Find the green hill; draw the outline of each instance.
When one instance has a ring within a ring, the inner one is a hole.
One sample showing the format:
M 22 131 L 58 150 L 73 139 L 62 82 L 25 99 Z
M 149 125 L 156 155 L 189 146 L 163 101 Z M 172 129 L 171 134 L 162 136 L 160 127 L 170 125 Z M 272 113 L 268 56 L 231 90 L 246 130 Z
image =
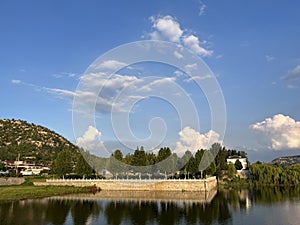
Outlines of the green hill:
M 65 148 L 69 149 L 76 157 L 80 150 L 80 149 L 65 138 L 55 132 L 48 129 L 48 128 L 21 120 L 0 119 L 0 160 L 16 160 L 19 154 L 20 156 L 20 160 L 31 159 L 37 163 L 51 163 L 57 156 L 60 151 Z

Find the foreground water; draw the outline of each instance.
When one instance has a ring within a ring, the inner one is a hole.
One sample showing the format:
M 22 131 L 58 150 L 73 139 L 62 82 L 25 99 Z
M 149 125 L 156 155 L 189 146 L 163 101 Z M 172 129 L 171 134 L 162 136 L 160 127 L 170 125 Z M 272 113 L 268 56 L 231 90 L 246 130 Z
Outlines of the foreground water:
M 77 224 L 87 224 L 136 225 L 161 224 L 170 225 L 203 224 L 207 225 L 214 224 L 241 224 L 245 225 L 249 224 L 266 225 L 270 224 L 275 225 L 296 225 L 300 224 L 300 196 L 299 189 L 264 188 L 256 190 L 236 190 L 205 193 L 167 192 L 101 192 L 94 195 L 90 194 L 66 196 L 32 200 L 28 200 L 13 202 L 0 202 L 0 225 L 27 225 L 62 224 L 66 225 Z

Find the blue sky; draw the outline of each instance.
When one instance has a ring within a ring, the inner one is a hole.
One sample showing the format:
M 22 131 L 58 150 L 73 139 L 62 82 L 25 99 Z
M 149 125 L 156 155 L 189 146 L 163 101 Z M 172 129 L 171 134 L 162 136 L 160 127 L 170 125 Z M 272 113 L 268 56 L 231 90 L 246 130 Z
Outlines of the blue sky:
M 98 57 L 119 46 L 136 41 L 155 40 L 169 41 L 188 49 L 203 60 L 215 75 L 224 97 L 226 108 L 226 130 L 223 142 L 226 147 L 247 151 L 251 161 L 269 161 L 277 156 L 300 154 L 300 28 L 299 1 L 264 1 L 258 0 L 244 1 L 81 1 L 14 1 L 0 1 L 0 83 L 1 103 L 0 118 L 10 118 L 21 119 L 45 126 L 63 135 L 73 142 L 88 148 L 100 148 L 104 146 L 110 151 L 119 146 L 110 121 L 111 114 L 104 110 L 105 105 L 101 104 L 96 105 L 95 123 L 83 127 L 74 138 L 72 121 L 73 99 L 80 84 L 91 72 L 90 66 Z M 165 85 L 153 89 L 158 92 L 162 90 L 171 90 L 170 85 L 177 84 L 184 89 L 196 107 L 200 123 L 200 129 L 192 124 L 180 125 L 181 116 L 169 102 L 158 98 L 145 98 L 145 92 L 132 109 L 122 107 L 116 113 L 116 118 L 128 112 L 131 129 L 140 140 L 152 135 L 147 126 L 152 117 L 159 117 L 165 121 L 166 135 L 161 145 L 167 144 L 179 152 L 185 148 L 192 150 L 201 146 L 206 147 L 211 141 L 223 139 L 221 132 L 212 129 L 209 105 L 204 93 L 192 82 L 188 82 L 188 74 L 181 76 L 177 68 L 157 63 L 138 63 L 133 65 L 128 65 L 111 78 L 111 86 L 117 91 L 139 84 L 138 88 L 146 87 L 150 82 L 147 77 L 156 76 L 155 80 Z M 106 86 L 101 99 L 109 102 L 117 94 Z M 152 127 L 159 135 L 160 122 Z M 124 92 L 131 96 L 135 96 L 142 93 Z M 120 101 L 121 106 L 129 103 Z

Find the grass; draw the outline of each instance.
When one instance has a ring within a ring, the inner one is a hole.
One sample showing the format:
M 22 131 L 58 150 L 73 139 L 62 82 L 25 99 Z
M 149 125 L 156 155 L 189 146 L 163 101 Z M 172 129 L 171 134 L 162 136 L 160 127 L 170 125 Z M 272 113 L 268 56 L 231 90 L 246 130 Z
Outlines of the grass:
M 91 192 L 91 188 L 89 187 L 84 187 L 62 186 L 34 186 L 32 182 L 37 180 L 38 179 L 30 178 L 26 178 L 26 182 L 21 185 L 11 186 L 0 186 L 0 201 L 14 201 L 26 199 L 33 199 L 46 197 L 62 195 L 78 193 L 84 193 Z

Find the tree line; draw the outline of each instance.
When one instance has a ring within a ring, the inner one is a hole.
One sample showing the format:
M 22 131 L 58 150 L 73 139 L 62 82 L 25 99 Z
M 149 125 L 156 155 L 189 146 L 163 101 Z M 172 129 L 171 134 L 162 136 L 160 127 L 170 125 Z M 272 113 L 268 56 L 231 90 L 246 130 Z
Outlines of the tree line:
M 254 184 L 261 185 L 269 185 L 271 184 L 277 186 L 292 186 L 299 185 L 300 183 L 300 164 L 297 164 L 289 166 L 285 166 L 270 164 L 265 164 L 258 162 L 251 165 L 250 166 L 250 179 Z
M 124 156 L 121 150 L 117 150 L 112 153 L 106 164 L 106 169 L 108 170 L 116 176 L 123 177 L 133 173 L 140 173 L 156 174 L 159 172 L 161 175 L 164 174 L 172 178 L 197 178 L 214 175 L 225 175 L 234 176 L 237 169 L 242 169 L 242 164 L 238 159 L 234 166 L 227 163 L 226 159 L 230 156 L 236 155 L 247 158 L 247 154 L 243 151 L 229 150 L 217 143 L 214 143 L 209 150 L 203 149 L 197 150 L 194 154 L 188 150 L 180 157 L 168 147 L 161 147 L 157 154 L 151 152 L 146 152 L 143 147 L 138 147 L 131 155 L 130 153 Z
M 235 164 L 227 164 L 226 159 L 230 156 L 236 155 L 247 158 L 247 154 L 243 151 L 231 150 L 215 142 L 210 149 L 203 149 L 197 150 L 194 154 L 188 150 L 180 157 L 168 147 L 161 147 L 156 155 L 152 152 L 148 152 L 142 147 L 137 147 L 135 151 L 124 156 L 121 150 L 118 149 L 113 152 L 110 157 L 103 161 L 103 158 L 99 158 L 102 162 L 100 168 L 91 161 L 95 158 L 82 149 L 82 154 L 72 155 L 70 150 L 66 148 L 61 151 L 53 162 L 52 167 L 52 172 L 62 177 L 67 174 L 73 173 L 83 177 L 91 176 L 94 173 L 102 173 L 99 170 L 105 169 L 111 173 L 116 178 L 124 178 L 139 174 L 141 178 L 152 178 L 156 176 L 160 177 L 162 176 L 172 178 L 197 178 L 214 175 L 221 176 L 226 175 L 230 177 L 235 176 L 237 169 L 241 169 L 242 165 L 238 160 Z M 85 162 L 88 158 L 89 163 Z

